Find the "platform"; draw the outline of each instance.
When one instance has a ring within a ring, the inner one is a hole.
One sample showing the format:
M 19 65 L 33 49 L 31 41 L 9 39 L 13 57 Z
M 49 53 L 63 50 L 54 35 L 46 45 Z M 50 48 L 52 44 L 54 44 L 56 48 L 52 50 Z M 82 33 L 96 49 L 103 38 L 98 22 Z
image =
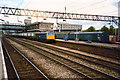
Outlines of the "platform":
M 101 46 L 111 48 L 120 48 L 120 44 L 112 44 L 106 43 L 94 42 L 88 43 L 84 41 L 78 41 L 72 40 L 68 40 L 56 39 L 56 41 L 68 42 L 80 44 L 83 44 L 96 46 Z
M 111 58 L 120 59 L 120 45 L 118 44 L 114 44 L 104 43 L 94 42 L 88 43 L 84 41 L 78 41 L 70 40 L 66 40 L 56 39 L 56 44 L 67 47 L 74 49 L 76 49 L 80 51 L 87 52 L 93 54 L 106 56 Z M 67 44 L 64 44 L 65 43 Z
M 1 41 L 1 37 L 0 40 L 0 80 L 4 79 L 5 80 L 9 79 L 7 77 L 7 72 L 5 63 L 4 58 L 2 47 Z

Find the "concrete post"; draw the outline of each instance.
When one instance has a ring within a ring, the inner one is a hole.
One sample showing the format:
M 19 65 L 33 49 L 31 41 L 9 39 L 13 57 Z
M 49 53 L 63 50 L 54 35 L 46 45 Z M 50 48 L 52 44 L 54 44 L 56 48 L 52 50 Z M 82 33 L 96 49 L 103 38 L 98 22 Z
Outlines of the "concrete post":
M 119 20 L 118 23 L 118 41 L 120 41 L 120 17 L 117 19 Z
M 120 0 L 118 3 L 118 41 L 120 41 Z

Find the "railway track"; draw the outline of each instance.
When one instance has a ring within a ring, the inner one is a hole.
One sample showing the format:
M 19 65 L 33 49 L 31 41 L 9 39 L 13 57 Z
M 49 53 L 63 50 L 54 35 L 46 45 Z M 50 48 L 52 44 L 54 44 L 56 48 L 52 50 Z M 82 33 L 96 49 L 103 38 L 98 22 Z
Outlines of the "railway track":
M 61 53 L 65 55 L 74 56 L 72 57 L 78 58 L 84 61 L 88 61 L 90 63 L 94 63 L 96 65 L 104 65 L 104 66 L 117 71 L 118 72 L 120 72 L 120 68 L 119 70 L 120 66 L 120 64 L 118 63 L 116 63 L 112 62 L 97 58 L 85 55 L 74 52 L 67 50 L 65 50 L 60 47 L 58 47 L 47 44 L 34 41 L 32 41 L 33 43 L 31 44 L 33 44 L 44 47 L 48 49 L 49 49 L 60 52 Z M 32 40 L 27 40 L 21 39 L 24 41 L 32 42 L 30 41 Z
M 86 55 L 85 55 L 75 52 L 63 49 L 64 48 L 60 47 L 53 45 L 55 46 L 47 44 L 35 41 L 27 40 L 28 39 L 24 40 L 26 39 L 22 39 L 23 41 L 34 42 L 32 44 L 38 45 L 52 50 L 62 52 L 60 53 L 65 53 L 65 54 L 73 56 L 77 58 L 86 60 L 86 61 L 90 60 L 88 61 L 94 61 L 96 64 L 98 63 L 103 65 L 109 67 L 113 67 L 117 70 L 120 71 L 119 67 L 120 69 L 120 64 L 118 63 L 113 62 L 102 59 L 97 58 Z M 118 60 L 118 62 L 119 62 L 119 61 Z M 112 69 L 113 69 L 114 68 L 112 68 Z M 96 63 L 96 62 L 97 62 L 97 63 Z
M 6 50 L 5 49 L 5 48 L 2 43 L 3 52 L 6 66 L 8 78 L 8 80 L 14 80 L 12 79 L 18 80 L 18 78 L 16 74 L 12 64 L 11 61 L 11 60 L 8 55 Z
M 76 50 L 85 52 L 96 55 L 105 57 L 115 59 L 120 61 L 120 54 L 119 56 L 120 48 L 119 47 L 117 48 L 113 47 L 109 47 L 109 48 L 105 46 L 100 45 L 100 46 L 88 44 L 85 44 L 81 43 L 81 44 L 69 42 L 65 41 L 67 42 L 58 41 L 57 40 L 55 44 L 52 45 L 60 46 L 73 49 Z
M 60 55 L 53 53 L 49 52 L 49 50 L 47 51 L 44 49 L 42 49 L 38 46 L 40 46 L 54 50 L 56 50 L 62 53 L 63 55 L 63 53 L 69 55 L 67 56 L 73 56 L 77 58 L 78 58 L 86 60 L 84 59 L 86 57 L 87 56 L 83 56 L 85 57 L 83 58 L 79 57 L 77 57 L 78 55 L 78 53 L 76 57 L 76 55 L 71 55 L 70 52 L 71 51 L 67 51 L 63 52 L 65 51 L 63 50 L 46 45 L 42 43 L 40 44 L 39 42 L 39 45 L 36 41 L 36 44 L 34 40 L 32 43 L 28 40 L 24 40 L 22 41 L 14 39 L 14 41 L 15 41 L 20 44 L 25 46 L 31 49 L 34 49 L 34 51 L 39 52 L 40 52 L 40 50 L 44 53 L 46 53 L 42 55 L 44 55 L 58 61 L 63 64 L 67 65 L 68 66 L 72 68 L 70 69 L 73 69 L 83 75 L 90 79 L 95 79 L 96 77 L 99 78 L 103 78 L 101 79 L 106 78 L 104 79 L 109 78 L 109 80 L 117 80 L 118 78 L 112 75 L 110 75 L 106 73 L 102 72 L 99 70 L 97 70 L 88 66 L 82 64 L 72 60 Z M 110 63 L 106 61 L 102 60 L 100 60 L 96 59 L 96 60 L 100 61 L 104 61 L 102 62 L 107 63 L 111 65 L 114 65 L 114 67 L 116 66 L 120 66 L 118 64 L 110 62 Z M 118 70 L 120 69 L 110 67 L 108 68 L 116 69 L 114 70 Z M 85 59 L 87 60 L 85 61 L 90 61 L 88 62 L 93 63 L 92 61 Z M 103 65 L 105 66 L 109 67 L 106 65 L 106 64 Z M 98 64 L 99 63 L 95 63 L 95 61 L 94 64 Z M 104 66 L 102 65 L 103 64 L 99 64 L 100 65 Z M 93 59 L 94 59 L 96 58 L 91 58 Z M 92 57 L 88 57 L 90 58 Z
M 3 40 L 3 44 L 5 51 L 6 49 L 7 54 L 9 57 L 11 61 L 12 65 L 14 69 L 18 80 L 25 80 L 23 79 L 28 80 L 33 80 L 42 79 L 49 80 L 49 78 L 45 75 L 43 74 L 45 73 L 43 73 L 30 61 L 19 51 L 13 46 L 10 44 L 4 39 Z

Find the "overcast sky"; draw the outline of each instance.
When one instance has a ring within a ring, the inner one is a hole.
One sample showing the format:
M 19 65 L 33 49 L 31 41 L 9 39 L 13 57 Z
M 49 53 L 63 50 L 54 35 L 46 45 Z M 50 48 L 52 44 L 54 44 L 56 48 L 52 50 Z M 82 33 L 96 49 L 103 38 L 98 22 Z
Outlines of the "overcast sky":
M 14 7 L 30 9 L 40 10 L 44 11 L 44 10 L 46 11 L 65 12 L 65 6 L 67 9 L 67 13 L 75 13 L 86 14 L 101 15 L 105 15 L 118 16 L 118 3 L 120 0 L 0 0 L 0 6 Z M 107 22 L 102 22 L 98 21 L 100 22 L 92 21 L 84 21 L 78 20 L 80 21 L 72 20 L 67 20 L 67 23 L 80 24 L 84 25 L 83 26 L 83 29 L 87 29 L 88 27 L 93 26 L 97 29 L 99 29 L 103 26 L 105 25 L 107 26 L 111 26 L 107 24 L 109 23 Z M 17 19 L 21 20 L 23 23 L 24 18 L 28 18 L 26 17 L 19 17 L 13 16 L 5 17 L 2 15 L 0 15 L 0 19 L 1 18 L 8 21 L 14 23 L 12 22 L 17 22 Z M 48 19 L 45 21 L 50 22 L 48 21 L 54 22 L 57 20 L 52 20 Z M 35 22 L 36 19 L 34 18 L 32 18 L 32 22 Z M 110 23 L 112 24 L 116 27 L 117 27 L 114 23 Z M 39 19 L 39 21 L 42 21 L 42 19 Z M 59 22 L 62 22 L 62 20 L 59 20 Z

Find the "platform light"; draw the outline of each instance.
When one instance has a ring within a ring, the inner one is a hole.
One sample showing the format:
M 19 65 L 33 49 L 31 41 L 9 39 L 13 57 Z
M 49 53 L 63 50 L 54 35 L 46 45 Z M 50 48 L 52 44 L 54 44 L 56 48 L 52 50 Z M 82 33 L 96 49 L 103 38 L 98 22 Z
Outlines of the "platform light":
M 64 18 L 63 21 L 66 21 Z
M 28 19 L 31 19 L 31 17 L 28 17 Z
M 4 17 L 10 17 L 8 15 L 4 15 Z
M 46 18 L 43 18 L 43 20 L 46 20 Z
M 21 23 L 23 22 L 21 21 L 17 21 Z

